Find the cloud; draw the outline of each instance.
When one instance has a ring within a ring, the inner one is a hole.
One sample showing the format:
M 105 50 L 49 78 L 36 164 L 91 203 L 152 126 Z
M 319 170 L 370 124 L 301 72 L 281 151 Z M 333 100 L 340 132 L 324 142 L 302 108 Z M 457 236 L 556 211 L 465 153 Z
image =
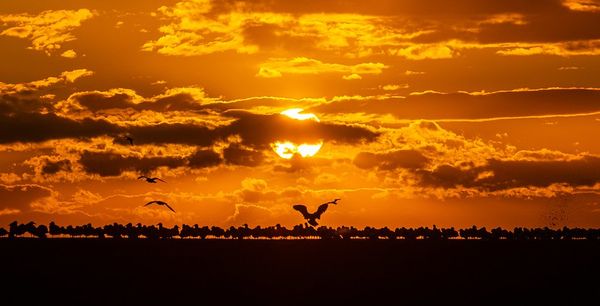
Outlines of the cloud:
M 600 3 L 596 0 L 562 0 L 562 4 L 569 9 L 574 11 L 591 12 L 600 12 Z
M 217 153 L 211 150 L 199 149 L 196 152 L 187 158 L 189 167 L 194 168 L 203 168 L 215 166 L 222 164 L 223 160 L 221 156 Z
M 64 51 L 61 55 L 62 57 L 69 58 L 73 58 L 77 57 L 77 53 L 73 50 L 66 50 L 68 51 Z
M 409 87 L 409 85 L 407 84 L 387 84 L 380 87 L 385 91 L 395 91 L 401 89 L 405 89 Z
M 0 114 L 0 143 L 27 142 L 40 142 L 53 139 L 72 138 L 86 138 L 110 134 L 115 134 L 123 129 L 104 120 L 83 119 L 79 121 L 66 118 L 51 114 L 25 113 L 15 113 L 13 114 Z
M 515 2 L 497 4 L 487 1 L 481 2 L 466 0 L 454 5 L 442 2 L 430 5 L 442 8 L 437 13 L 415 1 L 394 2 L 380 1 L 371 7 L 365 7 L 364 3 L 353 2 L 345 7 L 330 3 L 303 4 L 305 7 L 283 4 L 276 1 L 258 1 L 244 4 L 226 1 L 189 1 L 180 2 L 170 7 L 160 7 L 158 15 L 169 22 L 158 28 L 162 35 L 158 39 L 146 42 L 142 49 L 168 55 L 192 56 L 231 51 L 242 53 L 307 50 L 328 52 L 347 58 L 361 58 L 380 55 L 399 56 L 410 60 L 449 59 L 460 55 L 470 49 L 494 49 L 501 55 L 519 55 L 550 54 L 564 56 L 593 55 L 597 53 L 594 41 L 600 38 L 595 30 L 600 24 L 594 13 L 598 11 L 598 2 L 591 0 L 574 0 L 521 3 Z M 258 73 L 263 77 L 279 77 L 279 71 L 264 69 Z M 577 51 L 571 51 L 572 46 L 586 44 L 591 47 L 579 47 Z
M 231 144 L 223 150 L 223 157 L 226 163 L 234 165 L 247 166 L 251 167 L 260 165 L 265 158 L 263 152 L 255 150 L 249 149 L 244 148 L 238 144 Z
M 106 152 L 91 152 L 87 151 L 81 154 L 80 162 L 86 172 L 92 174 L 97 174 L 101 176 L 118 176 L 127 171 L 132 171 L 140 173 L 147 174 L 160 167 L 166 167 L 173 168 L 180 167 L 185 165 L 185 159 L 174 157 L 147 157 L 127 156 Z
M 354 159 L 353 162 L 357 167 L 364 169 L 393 170 L 401 168 L 414 169 L 419 169 L 424 167 L 428 163 L 429 159 L 419 152 L 414 150 L 397 150 L 383 153 L 360 152 Z
M 86 91 L 74 93 L 65 101 L 56 107 L 65 112 L 88 110 L 96 112 L 113 109 L 123 109 L 130 108 L 137 111 L 150 110 L 159 112 L 180 111 L 192 111 L 211 108 L 206 104 L 217 100 L 207 96 L 202 88 L 194 87 L 169 88 L 163 93 L 147 98 L 141 96 L 131 89 L 121 88 L 116 88 L 103 91 Z
M 508 45 L 504 48 L 496 52 L 497 54 L 504 55 L 519 56 L 542 55 L 552 55 L 565 57 L 576 56 L 591 56 L 600 55 L 600 39 L 594 40 L 582 40 L 565 42 L 548 44 L 515 44 L 513 47 Z
M 49 55 L 60 49 L 62 44 L 76 39 L 72 32 L 76 28 L 80 27 L 82 22 L 93 17 L 96 14 L 87 9 L 81 9 L 77 10 L 66 10 L 44 11 L 36 15 L 26 14 L 8 14 L 0 15 L 0 22 L 10 27 L 0 32 L 1 35 L 16 37 L 30 40 L 32 49 L 44 52 Z
M 600 90 L 596 88 L 543 88 L 541 89 L 520 89 L 490 92 L 465 92 L 443 93 L 431 91 L 420 93 L 414 93 L 407 97 L 386 97 L 380 99 L 356 97 L 345 99 L 333 99 L 332 102 L 320 105 L 307 109 L 308 112 L 321 113 L 354 113 L 391 114 L 400 119 L 472 119 L 513 117 L 587 113 L 600 111 L 600 106 L 598 102 L 600 97 Z
M 592 186 L 600 182 L 600 174 L 595 170 L 600 164 L 600 158 L 593 156 L 583 156 L 578 159 L 572 160 L 509 160 L 489 159 L 486 165 L 475 167 L 457 167 L 449 165 L 442 165 L 430 171 L 422 170 L 418 172 L 421 178 L 421 183 L 427 186 L 454 188 L 460 186 L 490 191 L 500 190 L 523 187 L 546 187 L 556 184 L 566 184 L 574 187 L 585 186 Z
M 421 71 L 416 71 L 406 70 L 404 74 L 408 76 L 413 75 L 423 75 L 426 73 Z
M 193 56 L 229 51 L 240 53 L 255 53 L 263 49 L 283 48 L 290 49 L 299 46 L 311 46 L 316 49 L 333 51 L 346 57 L 363 57 L 379 52 L 388 46 L 421 34 L 390 26 L 387 18 L 356 14 L 344 14 L 315 12 L 315 14 L 300 14 L 296 11 L 284 12 L 264 11 L 265 7 L 279 5 L 275 3 L 262 3 L 252 11 L 253 4 L 234 5 L 221 2 L 191 0 L 179 2 L 173 6 L 159 8 L 159 15 L 171 22 L 159 28 L 162 36 L 155 40 L 146 42 L 141 49 L 147 51 L 156 51 L 161 54 L 170 55 Z M 262 75 L 268 75 L 269 71 L 264 71 Z
M 62 72 L 58 77 L 50 77 L 40 80 L 30 82 L 13 84 L 0 82 L 0 94 L 7 95 L 13 95 L 17 94 L 24 95 L 31 94 L 40 90 L 61 84 L 73 83 L 80 78 L 93 75 L 95 72 L 85 69 L 78 69 L 74 70 Z
M 324 63 L 318 60 L 304 57 L 297 57 L 292 59 L 271 59 L 267 62 L 261 64 L 257 76 L 265 78 L 271 78 L 280 77 L 286 74 L 315 74 L 334 73 L 345 74 L 343 79 L 360 79 L 363 74 L 380 74 L 387 66 L 381 63 L 364 63 L 353 65 L 348 65 L 328 63 Z
M 236 118 L 232 123 L 226 126 L 219 127 L 218 130 L 225 135 L 239 135 L 242 139 L 242 144 L 255 148 L 268 148 L 270 144 L 276 141 L 290 141 L 296 143 L 313 143 L 323 140 L 335 143 L 356 144 L 364 142 L 373 142 L 380 134 L 370 130 L 362 126 L 330 123 L 321 121 L 317 122 L 313 120 L 295 120 L 283 115 L 277 114 L 268 115 L 258 114 L 242 111 L 228 111 L 223 114 Z
M 30 205 L 35 201 L 51 196 L 54 192 L 50 189 L 41 185 L 31 184 L 8 185 L 0 184 L 0 196 L 4 200 L 0 204 L 0 210 L 4 210 L 6 209 L 11 210 L 11 213 L 15 213 L 15 211 L 21 212 L 30 210 Z

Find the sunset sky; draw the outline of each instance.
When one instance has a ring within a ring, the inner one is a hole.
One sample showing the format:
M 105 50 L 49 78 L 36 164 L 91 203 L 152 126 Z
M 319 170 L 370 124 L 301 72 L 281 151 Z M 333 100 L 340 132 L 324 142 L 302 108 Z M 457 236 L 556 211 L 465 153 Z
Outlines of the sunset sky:
M 599 227 L 600 219 L 600 0 L 408 0 L 248 1 L 186 0 L 179 1 L 3 0 L 0 6 L 0 226 L 15 220 L 99 225 L 115 222 L 219 225 L 293 225 L 305 222 L 291 206 L 302 202 L 311 209 L 334 198 L 342 198 L 338 206 L 331 206 L 319 223 L 329 226 L 500 226 Z M 149 200 L 167 201 L 177 213 L 160 206 L 142 207 Z M 139 175 L 157 176 L 168 182 L 152 184 L 137 179 Z

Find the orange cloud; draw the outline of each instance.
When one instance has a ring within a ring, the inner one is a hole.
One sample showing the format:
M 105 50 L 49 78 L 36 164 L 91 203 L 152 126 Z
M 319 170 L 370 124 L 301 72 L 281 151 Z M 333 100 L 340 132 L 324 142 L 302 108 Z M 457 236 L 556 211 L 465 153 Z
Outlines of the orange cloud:
M 190 56 L 229 51 L 251 54 L 271 45 L 278 45 L 277 41 L 292 48 L 295 44 L 310 45 L 317 49 L 334 51 L 346 57 L 363 57 L 382 52 L 386 48 L 418 36 L 429 31 L 407 31 L 390 26 L 388 18 L 377 16 L 332 13 L 314 14 L 295 14 L 258 11 L 252 12 L 244 9 L 244 4 L 230 11 L 214 13 L 212 9 L 215 4 L 207 0 L 190 0 L 180 2 L 171 7 L 164 6 L 158 9 L 160 15 L 172 22 L 159 28 L 162 36 L 155 40 L 147 42 L 141 48 L 145 51 L 156 51 L 160 54 Z
M 297 57 L 292 59 L 271 59 L 270 61 L 261 64 L 257 76 L 265 78 L 269 78 L 280 77 L 284 74 L 311 74 L 334 73 L 346 74 L 343 78 L 349 80 L 354 79 L 360 79 L 363 74 L 381 74 L 387 66 L 381 63 L 364 63 L 353 65 L 348 65 L 328 63 L 324 63 L 318 60 L 304 57 Z
M 77 53 L 73 50 L 68 50 L 66 51 L 61 54 L 62 57 L 69 58 L 73 58 L 77 57 Z
M 569 9 L 574 11 L 593 12 L 600 12 L 600 3 L 596 0 L 563 0 L 562 4 Z
M 510 45 L 505 43 L 504 47 L 496 52 L 497 54 L 504 55 L 526 56 L 533 55 L 553 55 L 566 57 L 573 56 L 591 56 L 600 55 L 600 40 L 586 40 L 582 41 L 574 41 L 559 43 L 533 44 L 523 43 Z
M 85 69 L 77 69 L 74 70 L 62 72 L 59 76 L 55 77 L 50 77 L 40 80 L 24 83 L 11 84 L 5 83 L 0 82 L 0 94 L 27 94 L 62 83 L 72 83 L 80 78 L 93 75 L 95 72 Z
M 32 45 L 31 48 L 35 50 L 42 51 L 49 55 L 61 48 L 62 44 L 76 39 L 71 32 L 76 28 L 80 26 L 82 22 L 93 17 L 96 14 L 87 9 L 80 9 L 78 10 L 66 10 L 44 11 L 36 15 L 26 14 L 10 14 L 0 15 L 0 22 L 4 23 L 11 26 L 0 33 L 2 35 L 16 37 L 30 40 Z

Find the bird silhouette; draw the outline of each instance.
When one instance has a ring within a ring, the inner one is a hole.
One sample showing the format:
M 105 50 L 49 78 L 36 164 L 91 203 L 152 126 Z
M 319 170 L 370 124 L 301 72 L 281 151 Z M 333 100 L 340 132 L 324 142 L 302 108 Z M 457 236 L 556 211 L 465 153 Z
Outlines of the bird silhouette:
M 339 199 L 333 199 L 335 200 L 331 201 L 321 204 L 314 213 L 309 213 L 306 206 L 301 204 L 294 205 L 293 208 L 301 213 L 308 223 L 309 224 L 313 226 L 317 226 L 318 224 L 316 220 L 316 219 L 320 219 L 321 215 L 327 210 L 329 204 L 332 204 L 337 205 L 337 201 L 341 200 Z
M 165 206 L 171 210 L 171 211 L 175 212 L 175 210 L 167 203 L 162 201 L 156 200 L 155 201 L 151 201 L 145 204 L 144 206 L 149 206 L 147 205 L 155 204 L 163 206 Z
M 138 181 L 140 179 L 145 179 L 146 182 L 151 183 L 157 183 L 157 180 L 165 183 L 167 182 L 157 177 L 148 177 L 143 175 L 138 177 Z

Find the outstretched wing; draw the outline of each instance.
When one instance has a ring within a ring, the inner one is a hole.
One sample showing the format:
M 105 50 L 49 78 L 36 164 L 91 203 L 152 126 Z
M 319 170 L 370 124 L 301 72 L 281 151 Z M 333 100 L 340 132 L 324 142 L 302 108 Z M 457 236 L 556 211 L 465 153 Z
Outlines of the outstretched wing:
M 327 209 L 329 204 L 327 203 L 320 205 L 317 210 L 314 214 L 316 218 L 320 218 L 320 217 Z
M 147 206 L 154 203 L 158 203 L 158 201 L 151 201 L 147 203 L 143 206 Z
M 298 204 L 299 205 L 293 205 L 293 209 L 297 210 L 298 211 L 302 214 L 305 219 L 308 219 L 312 217 L 310 213 L 308 211 L 306 206 Z
M 157 177 L 156 177 L 151 179 L 156 180 L 158 180 L 165 183 L 167 182 Z
M 171 206 L 166 203 L 163 204 L 171 210 L 171 211 L 175 212 L 175 211 Z
M 138 179 L 143 179 L 148 178 L 146 176 L 142 175 L 143 176 L 139 176 Z

